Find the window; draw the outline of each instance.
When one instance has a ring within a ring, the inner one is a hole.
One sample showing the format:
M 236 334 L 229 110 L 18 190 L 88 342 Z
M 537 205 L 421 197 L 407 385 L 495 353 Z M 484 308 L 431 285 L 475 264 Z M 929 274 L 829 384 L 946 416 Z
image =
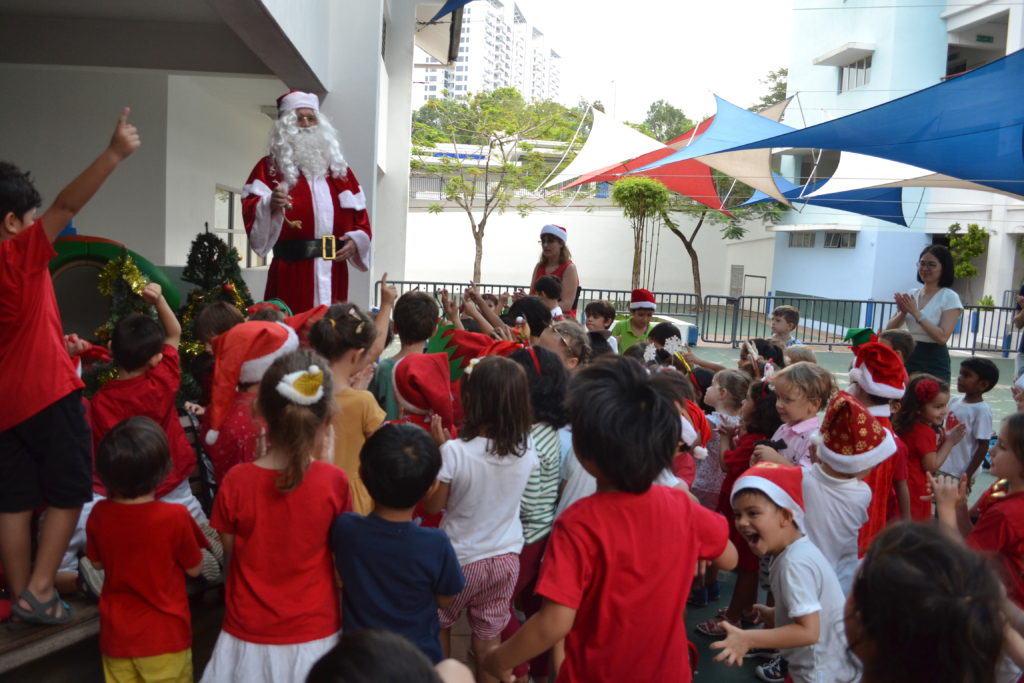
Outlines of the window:
M 824 248 L 847 249 L 852 249 L 856 247 L 856 241 L 857 233 L 849 232 L 824 232 Z
M 805 232 L 789 232 L 789 248 L 813 248 L 815 245 L 816 232 L 811 231 Z
M 243 258 L 240 266 L 248 268 L 268 265 L 268 259 L 257 255 L 248 245 L 248 238 L 244 229 L 241 216 L 241 195 L 238 191 L 217 187 L 215 193 L 215 200 L 214 223 L 212 230 L 231 247 L 235 247 Z
M 841 93 L 849 91 L 866 84 L 870 81 L 870 77 L 872 57 L 869 55 L 865 57 L 847 65 L 839 67 L 839 77 L 838 92 Z

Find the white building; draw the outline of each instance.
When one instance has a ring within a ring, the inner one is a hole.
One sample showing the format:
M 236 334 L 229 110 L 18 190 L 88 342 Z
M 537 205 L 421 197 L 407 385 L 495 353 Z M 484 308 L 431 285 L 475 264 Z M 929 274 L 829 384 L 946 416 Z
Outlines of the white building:
M 544 33 L 531 23 L 516 4 L 499 0 L 478 0 L 465 5 L 456 63 L 446 67 L 436 60 L 417 51 L 417 72 L 413 81 L 412 108 L 418 110 L 428 99 L 465 97 L 469 94 L 513 86 L 529 100 L 557 99 L 560 85 L 559 56 L 548 44 Z
M 794 36 L 788 83 L 789 94 L 798 97 L 789 107 L 784 123 L 800 128 L 843 116 L 933 85 L 945 78 L 982 65 L 1024 46 L 1024 5 L 1017 3 L 950 1 L 945 7 L 922 1 L 875 7 L 840 0 L 823 0 L 802 11 L 794 11 Z M 966 304 L 973 304 L 985 293 L 999 301 L 1004 290 L 1017 288 L 1022 270 L 1017 255 L 1017 236 L 1024 231 L 1024 202 L 980 190 L 926 190 L 920 202 L 907 201 L 922 191 L 910 189 L 904 193 L 904 211 L 909 228 L 851 213 L 810 206 L 788 212 L 776 232 L 773 284 L 776 292 L 833 298 L 891 300 L 893 292 L 913 284 L 915 259 L 922 248 L 946 232 L 951 223 L 980 223 L 991 235 L 983 276 L 957 285 Z M 814 172 L 816 178 L 827 177 L 835 168 L 839 155 L 826 152 L 816 159 L 814 150 L 794 150 L 782 158 L 782 172 L 798 184 Z

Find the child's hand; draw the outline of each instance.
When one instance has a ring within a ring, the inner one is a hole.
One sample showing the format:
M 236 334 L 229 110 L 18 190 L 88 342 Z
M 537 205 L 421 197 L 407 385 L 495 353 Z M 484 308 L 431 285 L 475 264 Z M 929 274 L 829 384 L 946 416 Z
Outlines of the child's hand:
M 69 356 L 74 357 L 83 353 L 89 349 L 91 345 L 88 341 L 82 339 L 76 334 L 73 333 L 65 336 L 65 345 Z
M 146 303 L 153 305 L 157 305 L 162 297 L 162 290 L 159 284 L 151 282 L 144 287 L 141 296 Z
M 450 431 L 444 428 L 442 418 L 437 414 L 431 416 L 430 432 L 436 443 L 439 447 L 447 441 L 452 439 Z
M 480 295 L 474 282 L 470 281 L 468 285 L 463 292 L 463 298 L 478 304 L 480 303 Z
M 139 135 L 135 126 L 127 123 L 127 118 L 130 112 L 130 108 L 126 107 L 122 110 L 109 145 L 109 148 L 121 161 L 129 156 L 139 147 L 141 143 Z
M 189 401 L 185 401 L 183 406 L 186 411 L 191 414 L 197 417 L 202 417 L 205 413 L 205 408 L 199 404 Z
M 515 340 L 513 336 L 511 328 L 503 325 L 502 326 L 494 327 L 492 331 L 492 338 L 498 341 L 503 341 L 514 342 Z
M 946 438 L 950 440 L 954 445 L 960 442 L 966 434 L 967 426 L 961 423 L 956 426 L 952 429 L 945 431 Z
M 1017 409 L 1017 412 L 1024 412 L 1024 389 L 1019 388 L 1015 384 L 1011 386 L 1011 393 Z
M 523 298 L 527 296 L 527 294 L 522 288 L 518 288 L 512 295 L 513 302 L 518 301 Z
M 959 480 L 940 474 L 927 473 L 928 485 L 937 506 L 955 506 L 961 503 L 966 503 L 967 491 L 967 484 L 966 475 L 962 475 Z
M 442 308 L 445 316 L 448 320 L 454 323 L 458 316 L 458 304 L 451 298 L 447 289 L 440 290 Z
M 385 272 L 380 280 L 381 294 L 381 308 L 388 306 L 392 306 L 398 298 L 398 291 L 395 285 L 388 283 L 387 278 L 388 274 Z
M 498 667 L 495 655 L 495 651 L 492 651 L 483 661 L 481 665 L 485 671 L 496 678 L 503 683 L 512 683 L 516 680 L 513 669 L 502 669 Z
M 723 438 L 731 441 L 734 440 L 739 428 L 739 424 L 732 424 L 724 422 L 718 426 L 717 431 Z
M 500 315 L 507 305 L 510 296 L 509 292 L 505 292 L 498 296 L 498 303 L 496 307 L 496 313 Z
M 723 651 L 713 658 L 715 662 L 723 662 L 726 666 L 741 666 L 744 661 L 744 657 L 750 648 L 745 632 L 728 622 L 728 620 L 724 620 L 719 623 L 727 634 L 725 639 L 710 644 L 710 649 Z
M 765 625 L 769 628 L 774 628 L 775 608 L 760 604 L 753 604 L 752 609 L 755 616 L 754 624 Z
M 755 447 L 752 454 L 751 463 L 752 466 L 762 461 L 773 462 L 779 464 L 786 465 L 790 464 L 777 450 L 767 445 L 762 444 Z
M 375 367 L 372 363 L 350 377 L 349 382 L 350 387 L 358 391 L 363 391 L 367 389 L 372 379 Z

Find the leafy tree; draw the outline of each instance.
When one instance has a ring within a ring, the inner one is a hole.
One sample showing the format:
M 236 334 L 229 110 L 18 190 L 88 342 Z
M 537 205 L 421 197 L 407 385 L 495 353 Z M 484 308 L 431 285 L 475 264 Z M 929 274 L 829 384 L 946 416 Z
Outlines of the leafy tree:
M 695 123 L 688 119 L 682 110 L 672 105 L 663 99 L 660 99 L 649 106 L 646 117 L 642 124 L 643 128 L 638 128 L 660 141 L 667 142 L 677 137 L 693 127 Z
M 641 255 L 644 235 L 652 220 L 664 215 L 671 200 L 671 193 L 660 181 L 644 176 L 631 176 L 615 182 L 612 186 L 612 202 L 622 207 L 624 215 L 629 219 L 633 230 L 634 242 L 631 288 L 638 288 L 640 284 Z
M 532 208 L 527 202 L 531 193 L 549 174 L 552 165 L 527 141 L 539 139 L 568 141 L 575 134 L 582 112 L 549 101 L 529 103 L 513 88 L 502 88 L 494 91 L 476 94 L 466 100 L 430 100 L 414 116 L 414 124 L 423 124 L 413 132 L 414 149 L 411 165 L 415 171 L 439 178 L 444 182 L 443 197 L 463 210 L 468 217 L 475 244 L 473 279 L 479 282 L 486 225 L 492 214 L 513 207 L 524 217 Z M 454 145 L 454 155 L 431 157 L 423 147 L 439 141 Z M 433 204 L 427 209 L 434 214 L 444 211 L 442 204 Z M 564 159 L 570 161 L 573 155 L 571 149 Z
M 968 279 L 979 275 L 979 269 L 971 261 L 986 252 L 988 244 L 988 232 L 977 224 L 968 224 L 966 232 L 961 232 L 962 228 L 959 223 L 955 223 L 948 227 L 949 248 L 954 261 L 954 277 Z M 968 280 L 967 287 L 970 296 L 971 284 Z
M 760 79 L 759 82 L 768 87 L 768 92 L 760 97 L 759 102 L 750 107 L 750 111 L 759 112 L 786 98 L 787 94 L 788 68 L 779 68 L 768 73 L 765 79 Z

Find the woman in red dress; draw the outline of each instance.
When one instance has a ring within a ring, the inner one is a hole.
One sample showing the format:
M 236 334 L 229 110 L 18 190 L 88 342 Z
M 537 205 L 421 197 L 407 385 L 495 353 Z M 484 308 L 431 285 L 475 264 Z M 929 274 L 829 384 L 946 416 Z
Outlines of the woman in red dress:
M 579 278 L 576 266 L 572 261 L 570 252 L 566 245 L 567 239 L 567 230 L 560 226 L 549 224 L 543 227 L 540 234 L 542 249 L 540 258 L 531 278 L 530 295 L 536 295 L 534 284 L 543 275 L 552 275 L 559 278 L 562 284 L 562 292 L 559 304 L 566 318 L 576 318 L 576 309 L 580 288 Z

